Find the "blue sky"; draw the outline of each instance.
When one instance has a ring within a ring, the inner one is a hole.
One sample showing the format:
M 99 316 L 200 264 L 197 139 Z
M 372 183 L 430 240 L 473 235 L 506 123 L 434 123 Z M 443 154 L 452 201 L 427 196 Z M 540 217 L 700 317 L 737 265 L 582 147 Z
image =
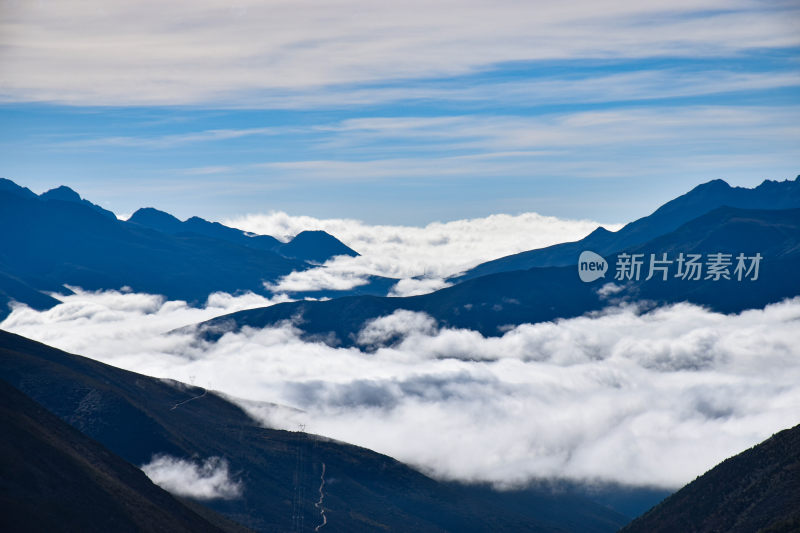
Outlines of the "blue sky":
M 431 221 L 533 211 L 554 216 L 623 222 L 642 215 L 700 182 L 722 177 L 733 184 L 752 186 L 764 179 L 788 179 L 800 173 L 800 18 L 796 2 L 715 1 L 577 2 L 555 6 L 542 2 L 404 2 L 402 6 L 356 0 L 197 2 L 75 2 L 4 3 L 0 36 L 0 175 L 40 192 L 63 183 L 120 214 L 151 205 L 185 218 L 194 214 L 213 219 L 273 210 L 323 217 L 354 217 L 373 223 L 423 224 Z

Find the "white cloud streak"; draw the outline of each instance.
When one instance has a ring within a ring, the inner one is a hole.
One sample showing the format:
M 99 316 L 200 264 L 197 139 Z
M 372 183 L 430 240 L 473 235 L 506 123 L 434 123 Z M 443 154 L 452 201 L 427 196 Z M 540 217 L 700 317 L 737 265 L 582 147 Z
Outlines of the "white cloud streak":
M 271 91 L 238 104 L 242 107 L 259 107 L 283 109 L 298 109 L 336 107 L 358 107 L 384 105 L 401 102 L 447 102 L 465 105 L 481 105 L 501 101 L 506 105 L 529 107 L 560 104 L 626 102 L 692 97 L 739 92 L 777 89 L 800 86 L 800 76 L 794 73 L 780 72 L 734 72 L 722 70 L 694 71 L 678 68 L 661 70 L 642 70 L 629 73 L 564 77 L 554 76 L 541 76 L 523 81 L 478 81 L 459 78 L 452 80 L 425 80 L 417 82 L 407 82 L 401 87 L 337 86 L 288 92 Z M 237 107 L 235 103 L 229 103 L 225 107 Z
M 369 146 L 371 142 L 398 141 L 418 145 L 444 144 L 448 148 L 470 149 L 469 158 L 474 158 L 475 150 L 513 154 L 520 150 L 545 150 L 540 156 L 553 154 L 547 150 L 570 148 L 605 147 L 623 143 L 642 146 L 673 143 L 687 133 L 699 137 L 705 135 L 716 143 L 731 145 L 762 136 L 777 140 L 784 136 L 795 138 L 799 132 L 794 123 L 798 113 L 797 107 L 741 106 L 685 106 L 660 108 L 637 108 L 585 111 L 570 113 L 552 113 L 534 116 L 497 116 L 379 117 L 349 119 L 329 128 L 339 134 L 327 142 L 336 147 Z
M 798 45 L 797 6 L 787 2 L 766 5 L 754 0 L 720 1 L 599 2 L 584 0 L 563 5 L 543 2 L 427 1 L 369 4 L 353 0 L 258 1 L 254 0 L 192 2 L 185 0 L 165 4 L 151 0 L 139 2 L 74 0 L 57 2 L 6 2 L 0 27 L 0 62 L 3 66 L 2 96 L 6 101 L 50 101 L 81 105 L 178 104 L 256 100 L 264 90 L 284 91 L 323 86 L 455 75 L 479 71 L 504 62 L 585 58 L 698 57 L 730 56 L 752 49 L 786 48 Z
M 227 461 L 219 457 L 211 457 L 201 462 L 197 462 L 164 455 L 157 455 L 148 463 L 141 467 L 147 476 L 155 483 L 171 493 L 200 500 L 225 499 L 235 499 L 241 495 L 243 488 L 241 483 L 231 479 Z
M 305 128 L 311 140 L 301 159 L 258 162 L 187 169 L 183 172 L 226 175 L 245 174 L 284 184 L 296 184 L 299 180 L 346 184 L 395 180 L 431 180 L 439 183 L 467 179 L 499 179 L 550 180 L 554 178 L 609 179 L 665 179 L 681 176 L 705 180 L 710 176 L 773 175 L 793 175 L 795 165 L 790 155 L 797 151 L 793 140 L 800 137 L 800 109 L 796 106 L 760 106 L 694 105 L 641 107 L 516 116 L 480 115 L 373 117 L 350 119 Z M 391 157 L 387 157 L 386 146 L 391 146 Z
M 614 308 L 602 315 L 517 327 L 496 338 L 486 338 L 473 331 L 439 329 L 423 314 L 401 312 L 372 323 L 361 333 L 362 348 L 336 348 L 302 341 L 293 325 L 225 334 L 216 344 L 200 343 L 190 334 L 164 335 L 165 330 L 203 312 L 140 295 L 86 293 L 65 298 L 65 303 L 45 313 L 19 307 L 1 324 L 2 328 L 127 369 L 188 382 L 236 396 L 252 414 L 271 426 L 292 429 L 305 423 L 307 430 L 388 453 L 440 478 L 489 481 L 506 487 L 537 478 L 610 481 L 678 487 L 722 460 L 766 438 L 774 432 L 796 424 L 800 405 L 799 298 L 729 317 L 683 303 L 641 314 L 636 308 Z M 236 298 L 228 298 L 231 309 L 242 306 Z
M 130 147 L 160 149 L 167 149 L 197 143 L 210 143 L 254 136 L 272 136 L 286 133 L 286 129 L 264 128 L 228 129 L 217 129 L 195 132 L 148 137 L 119 136 L 66 141 L 57 143 L 55 147 L 66 148 L 120 147 Z
M 429 176 L 469 174 L 469 169 L 490 162 L 494 170 L 499 163 L 512 165 L 520 159 L 529 173 L 531 159 L 546 165 L 550 157 L 562 158 L 574 149 L 606 148 L 618 144 L 643 147 L 675 144 L 685 136 L 710 139 L 718 146 L 744 146 L 756 138 L 765 142 L 796 138 L 800 133 L 796 123 L 799 113 L 797 106 L 735 106 L 707 105 L 640 107 L 634 106 L 618 109 L 536 114 L 528 116 L 500 115 L 374 116 L 311 125 L 207 130 L 157 136 L 101 137 L 74 140 L 53 144 L 54 147 L 104 147 L 112 146 L 167 149 L 182 145 L 221 141 L 254 136 L 290 136 L 298 134 L 310 136 L 313 150 L 349 150 L 353 158 L 266 162 L 189 168 L 187 172 L 198 174 L 223 174 L 249 169 L 260 169 L 295 172 L 322 178 L 378 178 L 402 175 Z M 370 160 L 371 150 L 387 142 L 392 142 L 397 153 L 414 155 Z

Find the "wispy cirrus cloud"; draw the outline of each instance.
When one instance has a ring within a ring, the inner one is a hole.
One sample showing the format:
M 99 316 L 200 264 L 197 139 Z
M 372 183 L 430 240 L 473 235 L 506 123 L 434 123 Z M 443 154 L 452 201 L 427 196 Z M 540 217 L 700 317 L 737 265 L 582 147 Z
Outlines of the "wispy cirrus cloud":
M 305 179 L 338 182 L 377 181 L 408 178 L 423 178 L 445 181 L 449 178 L 531 177 L 533 169 L 537 176 L 604 178 L 625 175 L 644 177 L 662 177 L 690 171 L 702 179 L 708 168 L 717 175 L 749 169 L 756 173 L 778 166 L 790 176 L 795 167 L 786 157 L 793 149 L 793 140 L 800 137 L 800 108 L 793 106 L 668 106 L 651 108 L 639 107 L 521 116 L 469 115 L 422 117 L 409 116 L 354 118 L 305 128 L 309 143 L 306 154 L 337 155 L 330 158 L 257 162 L 219 167 L 219 173 L 267 173 L 273 181 Z M 201 167 L 187 171 L 213 173 L 215 168 Z M 387 146 L 391 146 L 392 157 L 386 157 Z
M 652 108 L 640 107 L 540 114 L 531 116 L 473 115 L 426 117 L 376 117 L 348 119 L 327 128 L 337 135 L 329 141 L 338 147 L 351 145 L 361 147 L 370 146 L 370 139 L 405 141 L 423 151 L 423 146 L 429 146 L 433 143 L 446 143 L 445 148 L 479 149 L 531 150 L 570 147 L 603 146 L 621 143 L 649 144 L 661 140 L 672 141 L 690 135 L 712 135 L 716 142 L 729 142 L 743 136 L 747 130 L 753 138 L 791 136 L 799 134 L 793 122 L 800 112 L 797 107 L 741 106 L 670 106 Z
M 449 177 L 529 175 L 532 167 L 541 175 L 592 176 L 613 174 L 615 164 L 651 166 L 661 158 L 663 164 L 680 153 L 680 161 L 668 162 L 692 168 L 695 159 L 713 157 L 718 169 L 739 167 L 744 156 L 754 168 L 772 152 L 783 153 L 800 135 L 800 108 L 792 106 L 665 106 L 652 108 L 638 107 L 529 115 L 376 116 L 305 125 L 206 130 L 154 136 L 123 136 L 88 138 L 56 142 L 55 148 L 82 149 L 125 147 L 159 150 L 261 136 L 304 139 L 306 144 L 305 155 L 336 153 L 336 158 L 259 161 L 184 168 L 181 173 L 197 175 L 269 173 L 271 180 L 278 181 L 300 178 L 332 180 L 377 180 L 410 177 L 445 178 Z M 609 161 L 608 148 L 622 145 L 628 148 L 620 155 L 617 148 Z M 387 146 L 392 146 L 393 157 L 376 157 L 385 155 Z
M 797 6 L 787 2 L 768 5 L 752 0 L 630 3 L 581 1 L 570 4 L 462 1 L 456 9 L 447 1 L 368 4 L 356 0 L 280 2 L 265 3 L 253 0 L 193 2 L 183 0 L 166 6 L 153 0 L 131 3 L 76 0 L 47 4 L 24 2 L 5 5 L 0 40 L 5 75 L 0 93 L 5 101 L 44 101 L 88 105 L 163 105 L 256 100 L 263 90 L 290 90 L 334 85 L 455 75 L 481 71 L 494 65 L 522 61 L 665 57 L 716 57 L 748 51 L 798 46 Z
M 269 171 L 273 180 L 285 176 L 335 180 L 383 179 L 404 177 L 501 176 L 530 174 L 532 167 L 541 175 L 562 174 L 572 176 L 613 173 L 613 161 L 654 166 L 652 162 L 681 155 L 681 161 L 671 162 L 691 167 L 694 158 L 714 157 L 720 169 L 739 166 L 745 156 L 754 167 L 771 151 L 784 151 L 800 134 L 800 108 L 792 106 L 665 106 L 652 108 L 639 107 L 519 116 L 510 115 L 396 116 L 357 118 L 302 127 L 260 128 L 222 133 L 230 138 L 252 135 L 305 135 L 309 138 L 308 154 L 336 152 L 338 157 L 327 159 L 281 160 L 233 165 L 188 168 L 186 172 L 202 174 Z M 173 142 L 200 142 L 214 139 L 218 132 L 200 132 L 164 138 L 131 138 L 124 141 L 133 144 L 168 147 Z M 385 154 L 387 144 L 392 146 L 393 157 L 375 158 L 376 154 Z M 622 154 L 616 148 L 610 161 L 608 148 L 626 146 Z M 78 142 L 103 144 L 109 140 L 99 139 Z
M 800 86 L 800 75 L 790 71 L 756 71 L 726 70 L 722 68 L 664 68 L 658 71 L 648 67 L 630 72 L 608 73 L 603 69 L 584 69 L 577 65 L 567 77 L 533 73 L 531 78 L 513 81 L 493 78 L 491 71 L 477 78 L 457 76 L 453 78 L 405 81 L 402 85 L 353 85 L 306 89 L 288 92 L 266 90 L 257 97 L 225 105 L 231 107 L 261 107 L 279 109 L 339 108 L 388 105 L 402 103 L 446 103 L 467 108 L 481 108 L 499 102 L 527 109 L 544 106 L 668 100 L 751 91 L 766 91 Z
M 155 149 L 166 149 L 198 143 L 212 143 L 255 136 L 272 136 L 286 133 L 286 130 L 265 127 L 263 128 L 229 129 L 216 129 L 192 132 L 154 136 L 119 136 L 81 139 L 57 142 L 55 146 L 61 148 L 89 148 L 112 147 L 129 147 Z

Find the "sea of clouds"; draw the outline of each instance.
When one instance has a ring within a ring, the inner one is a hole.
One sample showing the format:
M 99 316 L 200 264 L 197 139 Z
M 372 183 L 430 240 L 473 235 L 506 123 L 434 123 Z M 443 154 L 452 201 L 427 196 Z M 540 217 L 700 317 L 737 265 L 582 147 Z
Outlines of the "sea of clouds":
M 722 315 L 686 303 L 643 312 L 635 307 L 613 308 L 594 316 L 517 327 L 490 339 L 470 330 L 440 329 L 427 315 L 403 311 L 376 320 L 361 330 L 358 347 L 340 348 L 303 341 L 294 325 L 226 334 L 216 343 L 201 342 L 188 331 L 169 334 L 171 330 L 236 310 L 273 303 L 262 296 L 213 294 L 203 309 L 151 295 L 110 291 L 95 293 L 78 290 L 48 312 L 17 306 L 0 328 L 125 369 L 186 382 L 222 392 L 237 401 L 264 425 L 295 430 L 303 423 L 305 430 L 360 445 L 394 456 L 440 478 L 491 482 L 501 486 L 519 485 L 536 478 L 560 478 L 679 487 L 725 458 L 753 445 L 777 431 L 798 424 L 800 400 L 800 298 L 733 315 Z M 147 468 L 177 480 L 202 473 L 204 466 L 171 461 Z
M 382 276 L 401 280 L 391 290 L 392 296 L 409 296 L 433 291 L 447 286 L 446 279 L 488 260 L 562 242 L 578 240 L 596 229 L 599 223 L 589 220 L 568 220 L 532 213 L 514 215 L 498 214 L 480 218 L 431 223 L 423 227 L 380 225 L 372 225 L 350 219 L 321 219 L 305 216 L 293 216 L 283 212 L 272 212 L 265 214 L 253 214 L 222 221 L 226 225 L 259 234 L 271 235 L 286 241 L 303 230 L 322 230 L 328 232 L 359 253 L 359 257 L 340 256 L 326 263 L 323 267 L 292 273 L 269 287 L 276 293 L 324 290 L 347 290 L 367 283 L 370 276 Z M 607 230 L 614 231 L 620 228 L 621 224 L 603 224 Z

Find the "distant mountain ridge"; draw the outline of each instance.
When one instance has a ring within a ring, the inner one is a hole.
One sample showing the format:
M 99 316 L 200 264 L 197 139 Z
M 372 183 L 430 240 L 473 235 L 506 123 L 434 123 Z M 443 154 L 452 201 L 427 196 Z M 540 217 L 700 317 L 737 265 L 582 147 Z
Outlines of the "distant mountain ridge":
M 210 293 L 221 291 L 234 294 L 246 291 L 267 295 L 272 294 L 265 286 L 292 272 L 304 270 L 338 255 L 358 255 L 334 237 L 322 231 L 303 232 L 286 244 L 272 237 L 254 235 L 195 217 L 183 222 L 168 214 L 152 209 L 138 210 L 131 222 L 117 220 L 113 213 L 83 199 L 72 189 L 63 186 L 38 195 L 6 179 L 0 179 L 0 250 L 0 321 L 9 313 L 8 303 L 15 300 L 37 309 L 48 309 L 59 302 L 44 292 L 69 293 L 64 284 L 91 290 L 104 290 L 128 287 L 133 291 L 160 294 L 170 299 L 181 299 L 193 303 L 203 303 Z
M 196 234 L 219 239 L 256 249 L 276 252 L 285 257 L 309 261 L 321 264 L 335 256 L 342 255 L 354 257 L 359 254 L 325 231 L 302 231 L 286 244 L 274 237 L 266 235 L 255 235 L 215 222 L 210 222 L 198 217 L 192 217 L 183 222 L 168 213 L 152 208 L 143 208 L 136 211 L 127 221 L 170 234 Z
M 611 272 L 603 281 L 584 283 L 578 278 L 577 259 L 570 266 L 533 268 L 483 276 L 425 295 L 402 298 L 360 296 L 324 301 L 289 302 L 263 308 L 246 310 L 216 318 L 201 324 L 199 331 L 206 339 L 214 339 L 226 332 L 246 326 L 260 328 L 290 320 L 311 339 L 322 339 L 343 345 L 354 345 L 358 333 L 369 320 L 388 315 L 399 309 L 424 312 L 433 317 L 440 326 L 473 329 L 489 336 L 501 335 L 508 326 L 574 317 L 602 309 L 614 302 L 637 301 L 649 306 L 688 301 L 721 312 L 730 313 L 764 306 L 784 299 L 800 295 L 800 277 L 793 274 L 800 269 L 800 209 L 778 210 L 751 210 L 723 207 L 692 220 L 671 232 L 641 245 L 606 256 Z M 598 291 L 604 283 L 615 281 L 613 270 L 621 253 L 670 254 L 674 259 L 680 252 L 706 255 L 717 252 L 754 254 L 759 253 L 764 257 L 759 278 L 755 281 L 707 280 L 688 281 L 669 276 L 667 280 L 646 280 L 647 270 L 636 280 L 617 281 L 617 292 L 610 298 Z
M 525 270 L 536 267 L 563 266 L 574 264 L 582 250 L 592 250 L 603 256 L 639 245 L 672 231 L 689 221 L 713 210 L 724 206 L 748 209 L 783 209 L 800 208 L 800 175 L 794 180 L 776 181 L 766 180 L 754 188 L 732 187 L 725 181 L 718 179 L 701 184 L 685 194 L 668 202 L 649 215 L 632 222 L 614 233 L 600 227 L 585 238 L 575 242 L 564 243 L 511 255 L 484 263 L 451 280 L 459 282 L 491 274 L 516 270 Z
M 53 200 L 77 203 L 88 207 L 113 220 L 117 220 L 116 215 L 112 212 L 103 208 L 84 199 L 76 192 L 70 188 L 63 185 L 47 191 L 38 196 L 41 200 Z
M 213 291 L 271 293 L 265 286 L 292 272 L 307 269 L 337 255 L 355 256 L 356 252 L 325 232 L 309 231 L 298 234 L 291 242 L 283 243 L 271 236 L 255 235 L 196 217 L 184 221 L 152 208 L 139 209 L 128 221 L 119 221 L 107 211 L 83 199 L 66 186 L 38 195 L 8 180 L 0 180 L 0 227 L 12 228 L 0 234 L 0 320 L 8 314 L 8 302 L 17 301 L 45 310 L 58 302 L 43 292 L 65 292 L 64 283 L 95 291 L 128 287 L 135 291 L 155 293 L 197 304 Z M 456 285 L 431 297 L 431 301 L 461 293 L 462 305 L 470 304 L 469 291 L 477 291 L 487 301 L 494 298 L 489 288 L 498 278 L 487 279 L 461 288 L 461 284 L 504 273 L 512 279 L 533 268 L 558 268 L 574 265 L 580 252 L 587 249 L 608 257 L 622 250 L 630 250 L 669 234 L 694 219 L 725 206 L 774 210 L 800 207 L 800 178 L 781 182 L 767 181 L 752 189 L 732 187 L 720 179 L 708 182 L 665 204 L 649 216 L 630 223 L 616 233 L 599 228 L 581 241 L 556 245 L 484 263 L 453 281 Z M 360 299 L 372 294 L 386 294 L 396 280 L 372 277 L 369 284 L 346 291 L 315 291 L 298 297 L 333 298 L 349 294 L 353 299 L 335 305 L 354 305 L 353 314 L 336 319 L 352 323 L 380 309 L 391 310 L 397 306 L 381 300 Z M 437 303 L 433 312 L 446 319 L 444 323 L 478 327 L 483 332 L 495 331 L 508 317 L 505 312 L 476 317 L 476 311 L 460 311 L 462 316 L 448 316 Z M 511 317 L 509 324 L 518 323 L 521 318 L 543 320 L 596 309 L 599 304 L 590 296 L 579 305 L 574 299 L 555 303 L 552 310 L 522 313 L 518 318 Z M 419 300 L 404 299 L 401 305 L 426 308 Z M 545 295 L 552 289 L 544 286 L 547 275 L 536 281 Z M 513 308 L 500 300 L 491 304 L 506 309 Z M 349 328 L 339 328 L 339 333 L 352 332 Z M 299 304 L 304 310 L 316 306 Z M 505 293 L 505 299 L 519 299 Z

